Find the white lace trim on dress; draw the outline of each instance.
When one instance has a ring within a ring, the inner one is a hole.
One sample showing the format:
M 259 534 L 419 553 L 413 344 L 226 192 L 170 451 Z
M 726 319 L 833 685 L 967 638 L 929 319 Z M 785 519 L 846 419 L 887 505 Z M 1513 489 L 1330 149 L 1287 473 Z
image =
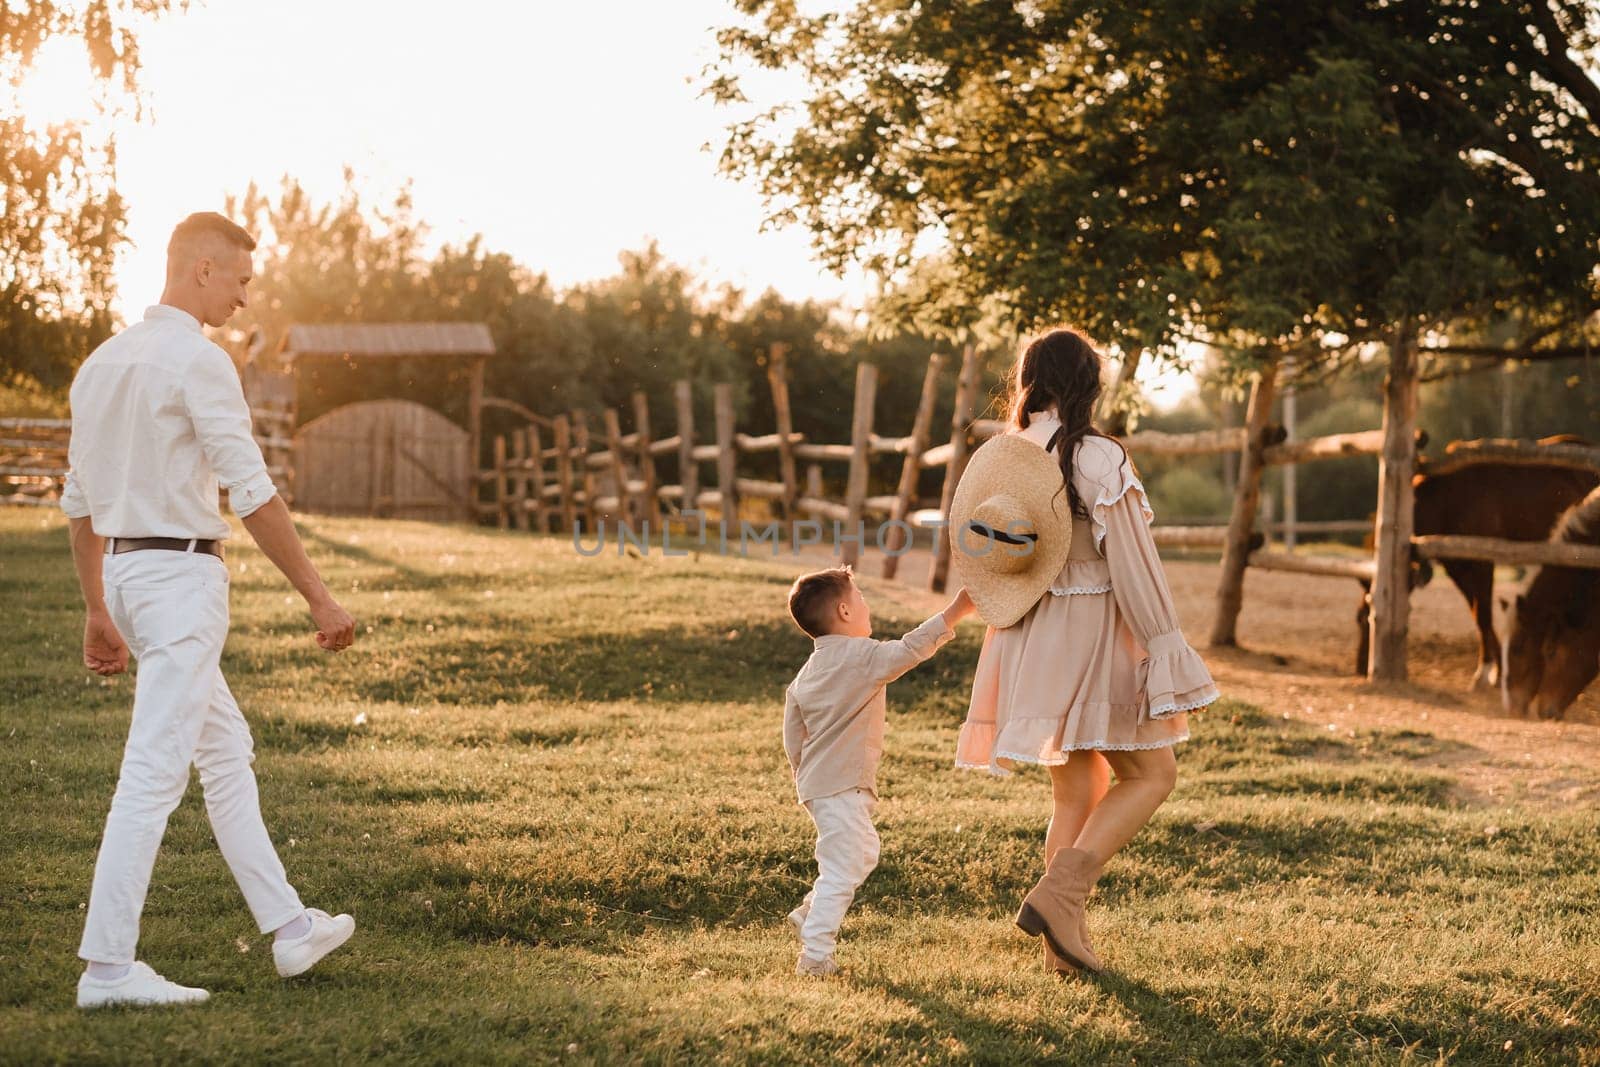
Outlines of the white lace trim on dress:
M 1074 586 L 1062 588 L 1052 587 L 1047 590 L 1049 594 L 1055 596 L 1084 595 L 1101 594 L 1111 592 L 1113 588 L 1110 582 L 1091 586 Z
M 1092 530 L 1096 551 L 1104 556 L 1103 543 L 1107 533 L 1104 510 L 1113 506 L 1131 491 L 1138 491 L 1141 510 L 1147 524 L 1153 523 L 1154 513 L 1148 502 L 1147 492 L 1138 477 L 1130 473 L 1123 475 L 1123 484 L 1111 495 L 1106 495 L 1104 485 L 1091 510 Z
M 1198 710 L 1206 707 L 1220 698 L 1220 694 L 1216 690 L 1212 690 L 1211 695 L 1205 698 L 1181 703 L 1164 704 L 1158 707 L 1153 707 L 1149 713 L 1151 719 L 1156 719 L 1166 718 L 1178 713 Z

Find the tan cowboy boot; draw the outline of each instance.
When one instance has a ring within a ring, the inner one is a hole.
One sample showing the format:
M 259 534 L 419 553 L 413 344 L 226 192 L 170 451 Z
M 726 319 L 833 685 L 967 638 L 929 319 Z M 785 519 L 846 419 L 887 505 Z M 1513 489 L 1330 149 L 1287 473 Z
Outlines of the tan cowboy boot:
M 1047 972 L 1064 978 L 1076 975 L 1079 970 L 1052 950 L 1047 939 L 1041 939 Z M 1094 952 L 1089 935 L 1085 916 L 1080 925 L 1080 939 L 1094 971 L 1104 971 L 1103 965 Z
M 1078 969 L 1054 952 L 1046 939 L 1041 939 L 1045 963 L 1047 972 L 1061 978 L 1067 978 L 1076 975 Z
M 1091 856 L 1078 848 L 1063 848 L 1053 856 L 1045 874 L 1025 898 L 1015 921 L 1019 928 L 1033 936 L 1043 936 L 1056 953 L 1074 966 L 1096 973 L 1100 970 L 1099 962 L 1087 948 L 1082 939 L 1083 907 L 1097 872 Z
M 1104 971 L 1104 966 L 1095 952 L 1090 940 L 1085 911 L 1080 921 L 1080 939 L 1087 956 L 1087 961 L 1090 965 L 1090 970 L 1097 973 Z

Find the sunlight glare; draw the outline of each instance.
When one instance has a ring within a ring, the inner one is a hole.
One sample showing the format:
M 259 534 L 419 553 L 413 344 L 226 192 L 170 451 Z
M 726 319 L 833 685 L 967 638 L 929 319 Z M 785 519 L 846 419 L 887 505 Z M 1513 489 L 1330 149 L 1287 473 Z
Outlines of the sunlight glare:
M 56 37 L 44 43 L 36 54 L 31 66 L 11 89 L 13 103 L 31 131 L 40 132 L 52 126 L 87 122 L 96 116 L 98 90 L 85 45 L 76 37 Z

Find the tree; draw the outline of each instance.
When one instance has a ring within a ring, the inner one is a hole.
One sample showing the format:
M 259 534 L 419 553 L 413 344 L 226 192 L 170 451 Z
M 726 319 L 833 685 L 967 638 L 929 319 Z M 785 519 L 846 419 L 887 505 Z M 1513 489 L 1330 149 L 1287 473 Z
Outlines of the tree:
M 721 59 L 708 73 L 707 92 L 730 107 L 745 104 L 736 64 L 798 70 L 809 86 L 798 116 L 786 103 L 734 121 L 721 163 L 726 173 L 756 181 L 773 205 L 772 221 L 805 223 L 830 266 L 856 260 L 915 293 L 904 305 L 939 312 L 956 329 L 998 303 L 1015 328 L 1069 320 L 1104 340 L 1174 360 L 1187 340 L 1215 343 L 1244 363 L 1287 346 L 1353 348 L 1391 330 L 1490 320 L 1515 307 L 1572 330 L 1600 303 L 1595 251 L 1600 238 L 1600 88 L 1570 53 L 1592 54 L 1600 24 L 1595 0 L 1520 0 L 1475 6 L 1449 1 L 1324 0 L 1313 4 L 1241 4 L 1226 0 L 1163 0 L 1135 5 L 1046 0 L 1031 3 L 865 0 L 838 12 L 807 16 L 788 0 L 738 0 L 747 23 L 720 31 Z
M 45 126 L 20 112 L 16 96 L 41 48 L 54 39 L 81 39 L 94 73 L 107 93 L 97 104 L 104 113 L 118 109 L 119 100 L 135 98 L 140 65 L 136 39 L 127 24 L 132 16 L 162 14 L 172 6 L 169 0 L 93 0 L 87 3 L 36 2 L 0 6 L 0 82 L 9 90 L 0 101 L 0 191 L 5 207 L 0 216 L 0 385 L 33 383 L 56 389 L 66 384 L 77 365 L 112 330 L 113 257 L 124 240 L 124 205 L 114 190 L 115 156 L 113 140 L 79 121 Z

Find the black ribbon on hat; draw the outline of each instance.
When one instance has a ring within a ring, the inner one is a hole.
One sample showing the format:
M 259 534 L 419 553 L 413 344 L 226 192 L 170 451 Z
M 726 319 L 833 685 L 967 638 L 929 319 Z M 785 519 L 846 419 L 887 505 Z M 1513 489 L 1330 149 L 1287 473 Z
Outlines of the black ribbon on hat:
M 1031 554 L 1038 541 L 1038 535 L 1034 533 L 1012 534 L 1006 531 L 998 530 L 987 524 L 976 520 L 969 520 L 966 527 L 981 536 L 1011 546 L 1026 547 L 1028 552 L 1019 554 Z

